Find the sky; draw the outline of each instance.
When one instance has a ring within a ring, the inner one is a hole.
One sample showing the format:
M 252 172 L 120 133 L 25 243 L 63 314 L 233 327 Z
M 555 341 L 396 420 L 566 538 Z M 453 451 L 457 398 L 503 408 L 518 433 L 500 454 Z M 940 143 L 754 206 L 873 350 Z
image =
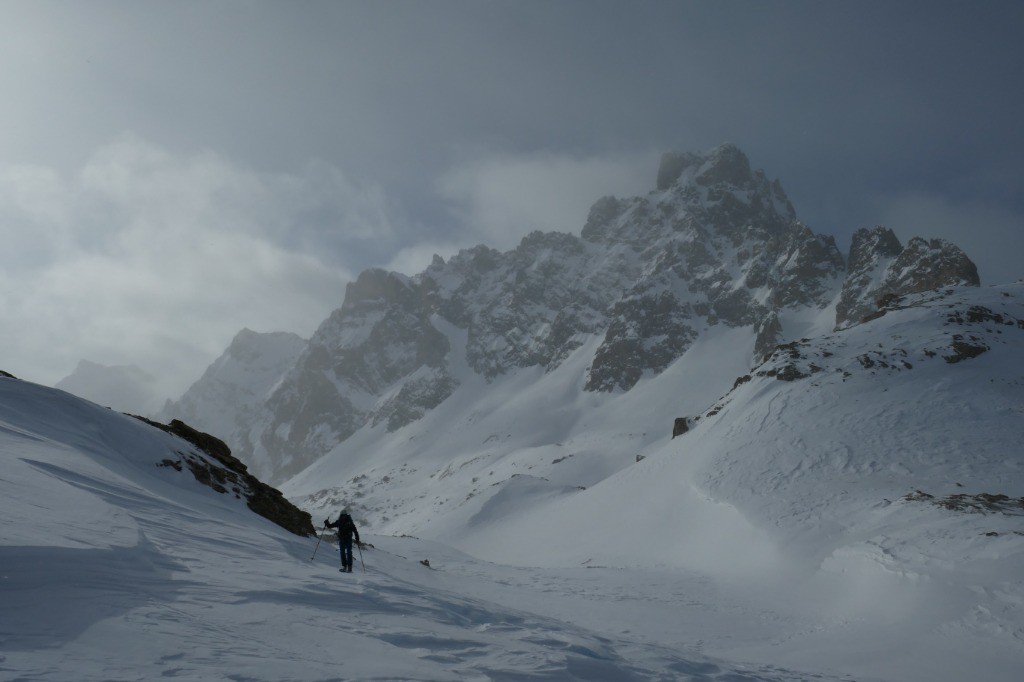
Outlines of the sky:
M 49 385 L 71 373 L 80 359 L 111 365 L 135 364 L 159 378 L 170 398 L 187 388 L 243 328 L 310 334 L 344 298 L 345 284 L 369 266 L 417 274 L 432 258 L 480 243 L 507 250 L 533 229 L 580 232 L 590 205 L 602 195 L 636 196 L 654 189 L 658 159 L 665 151 L 701 151 L 731 141 L 786 189 L 802 221 L 847 249 L 854 230 L 884 223 L 905 242 L 913 236 L 951 239 L 976 262 L 984 285 L 1024 278 L 1023 63 L 1024 6 L 1017 2 L 725 2 L 564 0 L 285 2 L 255 0 L 72 2 L 0 0 L 0 316 L 0 369 Z

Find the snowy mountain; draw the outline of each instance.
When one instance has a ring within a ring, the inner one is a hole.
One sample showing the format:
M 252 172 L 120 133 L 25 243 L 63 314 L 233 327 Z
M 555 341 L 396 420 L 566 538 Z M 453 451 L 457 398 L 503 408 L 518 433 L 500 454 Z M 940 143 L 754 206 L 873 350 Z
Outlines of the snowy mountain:
M 218 435 L 230 443 L 234 451 L 247 453 L 247 466 L 261 479 L 270 479 L 274 468 L 259 456 L 260 451 L 256 445 L 260 428 L 270 418 L 265 403 L 306 347 L 307 341 L 294 334 L 281 332 L 259 333 L 246 329 L 238 333 L 226 350 L 186 392 L 179 400 L 167 404 L 158 414 L 158 419 L 165 421 L 177 418 L 187 423 L 201 425 L 204 430 Z
M 431 538 L 497 564 L 556 569 L 596 566 L 631 571 L 678 571 L 705 576 L 713 593 L 747 594 L 742 608 L 778 626 L 764 641 L 735 649 L 734 631 L 684 624 L 713 651 L 747 660 L 771 660 L 799 668 L 825 667 L 865 679 L 913 680 L 1014 679 L 1024 659 L 1024 587 L 1024 465 L 1018 445 L 1024 438 L 1024 284 L 995 288 L 949 288 L 893 299 L 868 322 L 786 343 L 752 370 L 750 330 L 721 326 L 705 334 L 666 370 L 622 394 L 579 392 L 597 341 L 581 348 L 552 372 L 537 368 L 478 382 L 403 430 L 364 429 L 284 486 L 285 493 L 316 513 L 348 505 L 375 530 Z M 687 389 L 694 384 L 716 387 L 718 398 L 701 405 Z M 670 431 L 674 416 L 686 419 L 687 430 L 673 440 Z M 698 612 L 718 609 L 697 598 Z M 822 620 L 808 626 L 806 607 Z M 467 366 L 456 374 L 473 377 Z
M 579 391 L 600 338 L 589 340 L 555 368 L 532 367 L 485 379 L 465 363 L 452 372 L 466 387 L 400 430 L 381 424 L 355 433 L 351 451 L 335 451 L 289 483 L 290 494 L 324 514 L 350 502 L 366 541 L 359 573 L 340 575 L 331 541 L 296 536 L 252 513 L 230 490 L 215 492 L 217 458 L 196 448 L 204 438 L 178 426 L 186 440 L 58 391 L 0 377 L 0 507 L 6 522 L 0 530 L 0 675 L 6 679 L 75 680 L 147 679 L 632 680 L 844 680 L 900 682 L 1017 681 L 1024 658 L 1024 466 L 1018 445 L 1024 435 L 1024 283 L 996 288 L 949 287 L 890 300 L 866 322 L 835 330 L 827 310 L 819 332 L 785 345 L 751 369 L 752 330 L 721 325 L 703 334 L 661 374 L 644 377 L 628 392 Z M 686 390 L 694 382 L 718 393 L 704 404 Z M 673 418 L 686 419 L 686 432 L 670 437 Z
M 81 360 L 74 371 L 55 385 L 58 388 L 101 405 L 120 411 L 146 415 L 155 415 L 164 404 L 166 397 L 160 395 L 156 378 L 135 365 L 108 366 L 86 360 Z
M 333 547 L 289 534 L 252 513 L 208 465 L 233 459 L 221 446 L 173 422 L 170 434 L 51 389 L 0 378 L 0 507 L 9 521 L 0 535 L 1 594 L 0 671 L 16 678 L 104 680 L 178 675 L 189 678 L 454 680 L 458 679 L 1016 681 L 1024 662 L 1024 458 L 1024 283 L 981 289 L 971 260 L 948 241 L 915 239 L 904 245 L 885 227 L 857 232 L 848 259 L 800 223 L 782 189 L 729 145 L 705 154 L 666 154 L 653 192 L 643 198 L 598 200 L 580 235 L 534 233 L 507 254 L 477 246 L 412 277 L 373 269 L 362 274 L 311 339 L 244 332 L 180 402 L 201 428 L 244 444 L 236 453 L 284 481 L 281 491 L 318 521 L 348 506 L 367 541 L 365 573 L 340 576 Z M 205 441 L 219 458 L 194 450 Z
M 731 144 L 704 154 L 665 154 L 659 170 L 656 189 L 643 198 L 601 198 L 593 206 L 580 235 L 538 232 L 527 236 L 515 250 L 504 253 L 482 246 L 462 251 L 446 262 L 438 256 L 430 267 L 413 277 L 376 270 L 365 271 L 348 287 L 343 305 L 331 314 L 261 406 L 246 403 L 235 416 L 231 402 L 191 392 L 182 401 L 190 406 L 188 413 L 167 412 L 225 437 L 241 459 L 272 481 L 283 482 L 335 449 L 337 457 L 350 458 L 355 443 L 343 444 L 361 432 L 397 432 L 424 418 L 443 404 L 489 403 L 494 382 L 514 376 L 536 378 L 555 373 L 571 382 L 557 390 L 568 399 L 602 403 L 601 394 L 631 393 L 644 381 L 664 373 L 690 349 L 735 329 L 752 344 L 734 364 L 741 374 L 782 344 L 815 332 L 853 324 L 877 309 L 877 300 L 949 285 L 979 283 L 975 266 L 955 245 L 914 239 L 904 248 L 885 227 L 856 233 L 848 267 L 832 238 L 815 234 L 800 222 L 780 183 L 753 169 L 745 155 Z M 703 404 L 718 398 L 725 376 L 686 386 L 686 399 Z M 662 422 L 650 420 L 632 430 L 662 429 Z

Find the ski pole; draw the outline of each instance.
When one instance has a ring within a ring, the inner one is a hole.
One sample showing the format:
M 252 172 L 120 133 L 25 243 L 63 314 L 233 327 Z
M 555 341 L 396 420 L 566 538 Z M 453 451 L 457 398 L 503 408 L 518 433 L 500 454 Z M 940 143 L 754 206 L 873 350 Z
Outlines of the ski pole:
M 326 532 L 327 526 L 325 521 L 325 525 L 323 529 L 319 535 L 318 533 L 318 541 L 313 553 L 311 557 L 312 562 L 315 557 L 316 553 L 322 540 L 323 533 Z
M 357 543 L 357 548 L 359 553 L 362 572 L 365 573 L 365 565 L 363 561 L 363 558 L 361 548 L 361 543 Z

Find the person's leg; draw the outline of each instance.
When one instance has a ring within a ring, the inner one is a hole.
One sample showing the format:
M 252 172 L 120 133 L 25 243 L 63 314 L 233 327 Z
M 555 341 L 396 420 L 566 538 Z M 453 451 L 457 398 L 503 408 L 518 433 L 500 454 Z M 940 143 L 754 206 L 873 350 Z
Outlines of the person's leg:
M 342 561 L 343 565 L 346 569 L 351 570 L 353 564 L 352 543 L 351 539 L 346 541 L 341 541 L 342 555 Z

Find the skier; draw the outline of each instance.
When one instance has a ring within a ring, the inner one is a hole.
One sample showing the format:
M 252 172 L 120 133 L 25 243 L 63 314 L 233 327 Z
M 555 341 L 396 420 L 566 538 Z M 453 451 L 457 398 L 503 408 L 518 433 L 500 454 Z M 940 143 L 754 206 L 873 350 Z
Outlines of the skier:
M 356 543 L 361 546 L 361 543 L 358 531 L 347 509 L 342 511 L 336 522 L 332 523 L 325 519 L 325 527 L 333 528 L 337 528 L 339 543 L 339 548 L 342 566 L 340 572 L 352 572 L 353 564 L 353 557 L 352 548 L 353 534 Z

